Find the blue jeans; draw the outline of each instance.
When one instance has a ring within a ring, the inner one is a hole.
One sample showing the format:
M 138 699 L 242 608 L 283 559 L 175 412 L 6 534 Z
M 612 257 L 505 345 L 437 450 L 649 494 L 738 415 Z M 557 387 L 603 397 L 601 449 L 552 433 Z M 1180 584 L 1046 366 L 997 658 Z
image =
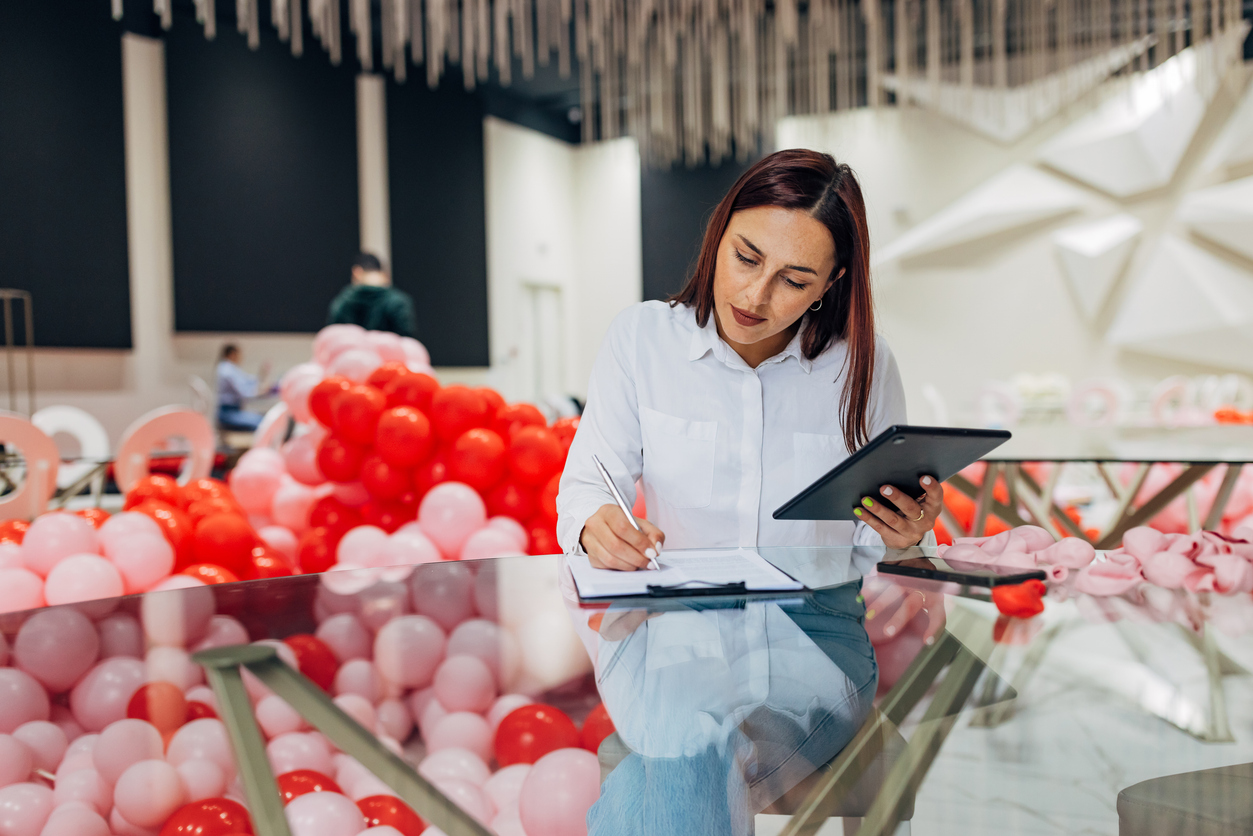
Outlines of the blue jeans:
M 589 836 L 667 836 L 671 834 L 722 836 L 752 836 L 754 815 L 836 754 L 853 738 L 871 709 L 879 671 L 863 624 L 864 608 L 858 599 L 860 583 L 819 592 L 802 604 L 778 606 L 849 682 L 847 699 L 799 716 L 764 705 L 752 712 L 726 739 L 714 742 L 701 752 L 683 757 L 646 757 L 633 751 L 606 778 L 599 798 L 588 813 Z M 805 683 L 793 686 L 803 692 Z
M 255 431 L 263 419 L 261 414 L 253 412 L 232 406 L 220 406 L 218 410 L 218 424 L 221 429 L 240 431 Z

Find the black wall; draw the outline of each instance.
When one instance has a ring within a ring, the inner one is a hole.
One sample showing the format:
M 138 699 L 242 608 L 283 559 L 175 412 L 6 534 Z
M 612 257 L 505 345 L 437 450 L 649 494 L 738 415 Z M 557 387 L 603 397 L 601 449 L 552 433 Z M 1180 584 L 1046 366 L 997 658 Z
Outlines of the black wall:
M 36 345 L 58 347 L 130 348 L 131 336 L 127 246 L 120 27 L 111 20 L 109 3 L 98 0 L 62 0 L 55 2 L 9 0 L 0 4 L 0 286 L 29 290 L 33 297 Z M 18 340 L 26 339 L 18 314 Z
M 333 68 L 306 28 L 305 56 L 295 59 L 267 22 L 261 28 L 261 48 L 253 53 L 231 22 L 219 20 L 217 40 L 209 42 L 195 22 L 180 18 L 166 35 L 176 330 L 181 331 L 312 332 L 325 325 L 328 302 L 345 283 L 359 242 L 355 86 L 352 57 Z
M 696 260 L 707 221 L 714 208 L 748 166 L 731 161 L 717 167 L 677 168 L 665 170 L 642 168 L 641 184 L 643 299 L 663 299 L 681 289 Z
M 487 298 L 483 113 L 482 97 L 465 94 L 459 71 L 449 74 L 440 89 L 432 91 L 417 72 L 405 84 L 387 83 L 387 116 L 393 284 L 414 296 L 420 340 L 427 346 L 435 366 L 485 366 L 489 364 Z

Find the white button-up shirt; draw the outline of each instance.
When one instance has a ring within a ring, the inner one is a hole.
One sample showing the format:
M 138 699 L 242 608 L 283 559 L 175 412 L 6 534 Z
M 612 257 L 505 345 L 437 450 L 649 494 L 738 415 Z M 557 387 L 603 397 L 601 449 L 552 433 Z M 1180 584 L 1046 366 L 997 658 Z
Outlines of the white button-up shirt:
M 651 300 L 631 307 L 615 318 L 597 356 L 589 386 L 588 401 L 560 482 L 558 536 L 564 551 L 575 551 L 586 520 L 602 506 L 614 502 L 591 458 L 598 455 L 629 504 L 635 502 L 636 480 L 642 478 L 648 518 L 666 534 L 666 548 L 882 545 L 879 535 L 862 522 L 774 520 L 772 511 L 850 455 L 842 436 L 840 400 L 845 380 L 846 343 L 837 341 L 812 362 L 802 355 L 800 332 L 781 353 L 752 368 L 718 336 L 713 314 L 703 329 L 696 324 L 694 308 Z M 869 436 L 906 421 L 905 397 L 897 365 L 885 342 L 879 337 L 868 411 Z

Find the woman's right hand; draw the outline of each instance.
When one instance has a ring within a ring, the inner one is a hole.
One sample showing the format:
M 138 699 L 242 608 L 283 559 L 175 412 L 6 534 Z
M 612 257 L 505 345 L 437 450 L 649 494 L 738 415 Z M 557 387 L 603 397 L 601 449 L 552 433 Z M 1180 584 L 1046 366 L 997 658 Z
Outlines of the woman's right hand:
M 641 530 L 636 532 L 617 504 L 606 504 L 597 510 L 586 522 L 580 537 L 580 543 L 586 552 L 593 567 L 627 571 L 648 568 L 650 558 L 656 558 L 665 539 L 664 533 L 646 519 L 636 518 Z

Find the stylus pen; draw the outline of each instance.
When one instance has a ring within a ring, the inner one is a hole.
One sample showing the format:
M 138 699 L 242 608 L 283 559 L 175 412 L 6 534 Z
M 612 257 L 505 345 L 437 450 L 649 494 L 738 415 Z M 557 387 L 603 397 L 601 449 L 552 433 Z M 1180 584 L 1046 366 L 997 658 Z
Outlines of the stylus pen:
M 603 480 L 620 508 L 626 516 L 633 528 L 638 531 L 642 531 L 626 502 L 616 487 L 603 463 L 593 454 L 592 458 Z M 659 569 L 659 566 L 654 558 L 650 558 L 649 569 Z

